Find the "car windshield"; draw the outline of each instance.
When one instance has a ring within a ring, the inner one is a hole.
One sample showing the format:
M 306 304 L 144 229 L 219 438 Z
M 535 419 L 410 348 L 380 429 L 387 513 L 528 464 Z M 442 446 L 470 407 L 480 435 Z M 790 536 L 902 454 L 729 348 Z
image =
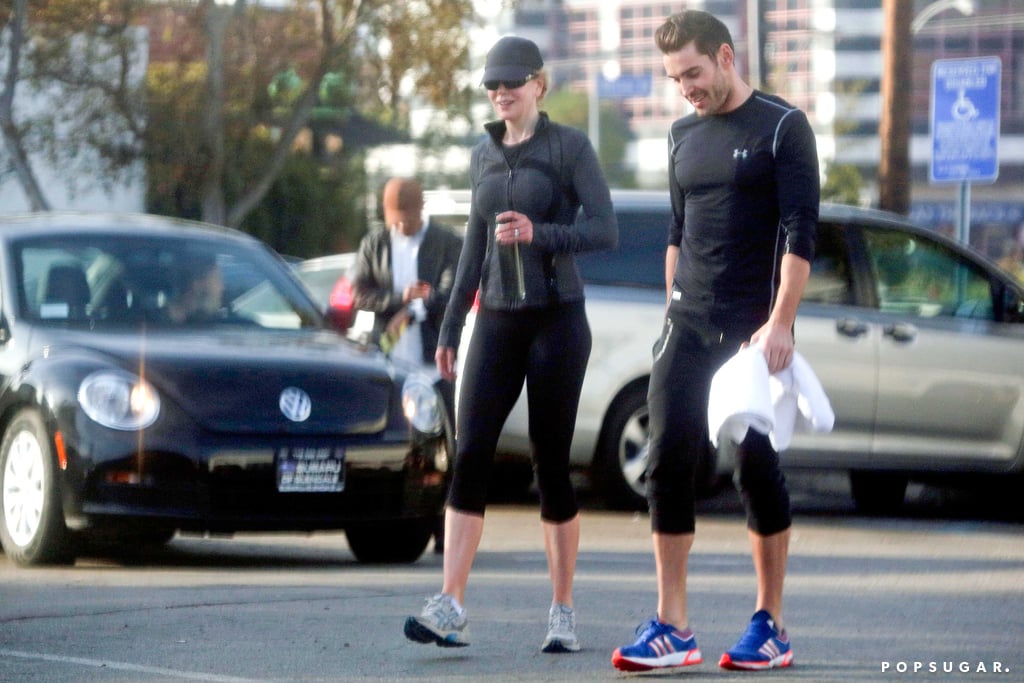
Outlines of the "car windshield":
M 290 329 L 322 326 L 323 320 L 315 305 L 284 264 L 269 251 L 243 242 L 196 236 L 171 237 L 125 236 L 121 234 L 89 233 L 19 239 L 13 250 L 20 316 L 44 325 L 88 324 L 92 329 L 145 325 L 170 328 L 233 324 L 274 329 Z

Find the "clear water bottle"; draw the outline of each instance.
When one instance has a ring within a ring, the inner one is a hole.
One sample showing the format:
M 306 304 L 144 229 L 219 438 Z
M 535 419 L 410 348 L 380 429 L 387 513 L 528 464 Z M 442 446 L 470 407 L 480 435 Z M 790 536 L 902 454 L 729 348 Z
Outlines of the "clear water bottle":
M 518 299 L 523 301 L 526 297 L 526 288 L 519 242 L 515 242 L 510 245 L 499 245 L 499 261 L 503 283 L 516 293 Z M 504 212 L 496 212 L 495 217 L 495 226 L 499 223 L 497 216 Z

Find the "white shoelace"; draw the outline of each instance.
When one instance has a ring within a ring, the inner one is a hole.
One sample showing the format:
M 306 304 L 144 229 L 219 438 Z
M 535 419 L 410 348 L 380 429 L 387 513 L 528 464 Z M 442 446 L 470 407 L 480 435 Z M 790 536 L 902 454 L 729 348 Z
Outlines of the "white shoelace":
M 553 605 L 549 613 L 549 632 L 555 634 L 575 637 L 576 623 L 574 610 L 567 606 L 560 604 Z
M 438 625 L 438 627 L 445 629 L 450 629 L 458 627 L 463 616 L 458 613 L 452 600 L 448 595 L 440 594 L 426 600 L 427 604 L 424 609 L 423 616 L 428 617 Z

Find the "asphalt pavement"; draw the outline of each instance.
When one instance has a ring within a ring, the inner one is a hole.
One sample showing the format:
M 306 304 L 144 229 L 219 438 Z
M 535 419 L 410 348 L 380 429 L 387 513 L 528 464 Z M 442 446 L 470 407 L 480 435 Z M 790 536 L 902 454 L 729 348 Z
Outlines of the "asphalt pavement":
M 65 681 L 213 681 L 239 683 L 302 681 L 618 681 L 622 680 L 811 681 L 1024 681 L 1024 610 L 1024 525 L 972 508 L 944 516 L 942 497 L 923 489 L 915 491 L 907 515 L 894 518 L 857 517 L 840 487 L 826 479 L 806 482 L 793 493 L 796 514 L 787 584 L 786 621 L 794 643 L 795 667 L 756 675 L 719 670 L 717 657 L 736 640 L 753 611 L 755 588 L 743 520 L 731 491 L 702 503 L 690 573 L 690 618 L 706 661 L 701 666 L 656 673 L 624 674 L 610 667 L 611 650 L 632 640 L 634 627 L 654 614 L 656 595 L 647 515 L 585 508 L 575 596 L 583 651 L 564 655 L 541 654 L 550 591 L 536 506 L 531 499 L 491 507 L 467 596 L 473 639 L 470 648 L 445 649 L 407 642 L 400 631 L 406 615 L 419 612 L 425 597 L 440 587 L 441 557 L 429 551 L 416 564 L 396 567 L 358 565 L 340 534 L 239 536 L 233 539 L 178 537 L 158 551 L 81 558 L 72 568 L 21 569 L 0 556 L 0 681 L 36 682 Z

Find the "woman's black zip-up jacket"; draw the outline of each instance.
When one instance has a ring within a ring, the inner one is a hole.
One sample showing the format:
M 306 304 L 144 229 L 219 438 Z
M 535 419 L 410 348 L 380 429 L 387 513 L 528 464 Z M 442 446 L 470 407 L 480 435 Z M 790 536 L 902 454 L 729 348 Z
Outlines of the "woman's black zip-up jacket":
M 487 133 L 472 151 L 470 170 L 472 201 L 465 239 L 449 304 L 440 333 L 438 346 L 458 348 L 464 322 L 479 287 L 481 306 L 488 309 L 513 311 L 579 301 L 584 299 L 583 283 L 575 260 L 575 253 L 615 248 L 618 241 L 618 227 L 608 189 L 591 143 L 582 131 L 555 123 L 542 112 L 533 136 L 513 149 L 507 158 L 503 148 L 504 120 L 486 124 Z M 494 233 L 494 214 L 510 209 L 525 214 L 533 221 L 533 243 L 519 245 L 526 288 L 525 298 L 520 299 L 507 274 L 503 277 L 500 250 L 512 248 L 496 244 Z

